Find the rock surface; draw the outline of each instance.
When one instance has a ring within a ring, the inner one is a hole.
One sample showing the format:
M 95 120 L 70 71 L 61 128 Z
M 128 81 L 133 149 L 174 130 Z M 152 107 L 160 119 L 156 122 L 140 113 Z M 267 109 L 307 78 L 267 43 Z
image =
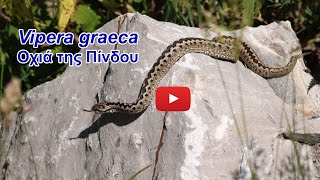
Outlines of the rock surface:
M 263 179 L 286 179 L 292 177 L 320 177 L 318 159 L 317 148 L 298 144 L 277 136 L 289 130 L 302 133 L 306 132 L 315 133 L 320 131 L 319 120 L 320 88 L 316 86 L 307 92 L 308 84 L 311 80 L 311 76 L 304 72 L 305 68 L 301 59 L 291 74 L 281 78 L 266 80 L 243 66 L 240 62 L 234 64 L 213 59 L 201 54 L 188 54 L 177 63 L 162 80 L 161 86 L 173 85 L 188 86 L 192 93 L 191 110 L 184 112 L 171 112 L 167 113 L 156 111 L 154 101 L 143 114 L 137 115 L 113 114 L 96 115 L 83 111 L 82 108 L 88 109 L 98 101 L 114 101 L 131 102 L 135 100 L 139 92 L 141 84 L 150 68 L 166 47 L 176 40 L 186 37 L 197 37 L 211 39 L 217 35 L 213 31 L 181 26 L 170 23 L 160 22 L 139 14 L 130 14 L 115 19 L 96 31 L 101 32 L 127 32 L 137 32 L 139 36 L 139 45 L 116 46 L 122 52 L 140 53 L 139 62 L 135 64 L 84 64 L 80 67 L 70 67 L 59 78 L 36 87 L 29 91 L 24 98 L 31 108 L 30 112 L 17 116 L 15 125 L 6 136 L 6 148 L 1 158 L 2 176 L 9 179 L 126 179 L 147 165 L 153 164 L 139 175 L 137 179 L 250 179 L 253 175 Z M 274 67 L 285 65 L 291 56 L 301 53 L 299 43 L 288 21 L 255 28 L 244 28 L 243 31 L 227 32 L 221 34 L 240 35 L 255 50 L 263 63 Z M 115 49 L 115 45 L 93 45 L 87 49 L 102 49 L 105 53 Z

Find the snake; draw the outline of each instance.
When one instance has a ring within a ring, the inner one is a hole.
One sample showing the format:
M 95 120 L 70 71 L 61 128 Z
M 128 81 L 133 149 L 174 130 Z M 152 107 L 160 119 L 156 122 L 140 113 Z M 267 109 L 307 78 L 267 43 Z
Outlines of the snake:
M 124 113 L 135 114 L 143 112 L 151 103 L 154 97 L 156 89 L 163 78 L 174 64 L 178 61 L 185 55 L 189 53 L 197 53 L 204 54 L 216 59 L 233 63 L 235 63 L 239 60 L 248 68 L 255 73 L 267 79 L 272 78 L 276 78 L 284 76 L 290 73 L 294 67 L 298 59 L 304 56 L 304 54 L 295 55 L 291 57 L 287 65 L 280 67 L 269 67 L 261 63 L 257 55 L 251 47 L 245 42 L 236 43 L 236 38 L 229 36 L 220 36 L 212 39 L 212 40 L 200 38 L 183 38 L 175 41 L 165 49 L 149 71 L 141 86 L 137 100 L 131 103 L 121 102 L 103 102 L 95 104 L 92 106 L 91 110 L 84 110 L 86 111 L 98 113 Z

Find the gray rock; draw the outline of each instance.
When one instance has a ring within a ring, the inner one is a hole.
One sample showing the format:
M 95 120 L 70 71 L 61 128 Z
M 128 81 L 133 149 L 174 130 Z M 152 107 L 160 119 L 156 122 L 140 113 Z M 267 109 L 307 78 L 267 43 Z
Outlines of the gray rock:
M 31 107 L 30 111 L 17 117 L 15 125 L 6 136 L 5 151 L 0 161 L 3 168 L 2 176 L 9 179 L 126 179 L 151 163 L 151 166 L 138 175 L 138 179 L 224 179 L 250 179 L 253 175 L 263 179 L 299 177 L 319 177 L 318 164 L 312 164 L 313 152 L 308 145 L 294 144 L 290 141 L 279 138 L 278 134 L 288 131 L 319 133 L 319 90 L 316 86 L 307 93 L 307 88 L 311 78 L 304 70 L 303 61 L 299 61 L 291 74 L 285 77 L 267 80 L 252 72 L 239 62 L 234 64 L 213 59 L 201 54 L 188 54 L 177 63 L 162 80 L 161 86 L 189 86 L 192 93 L 191 110 L 184 112 L 157 112 L 154 101 L 144 113 L 138 115 L 112 114 L 97 115 L 83 111 L 82 108 L 88 109 L 98 101 L 111 101 L 132 102 L 137 98 L 141 84 L 150 68 L 166 47 L 176 40 L 186 37 L 198 37 L 212 39 L 217 34 L 209 30 L 180 26 L 170 23 L 160 22 L 139 14 L 128 14 L 120 28 L 120 32 L 139 32 L 139 45 L 128 45 L 116 47 L 122 52 L 134 52 L 140 54 L 139 62 L 135 64 L 84 64 L 80 67 L 69 67 L 61 77 L 33 88 L 26 94 L 25 99 Z M 241 31 L 222 33 L 227 34 L 241 35 L 257 53 L 263 63 L 274 67 L 285 65 L 292 55 L 301 53 L 299 43 L 288 21 L 255 28 L 245 28 Z M 120 17 L 99 28 L 98 32 L 117 32 Z M 87 49 L 101 49 L 106 53 L 114 49 L 115 45 L 93 45 Z

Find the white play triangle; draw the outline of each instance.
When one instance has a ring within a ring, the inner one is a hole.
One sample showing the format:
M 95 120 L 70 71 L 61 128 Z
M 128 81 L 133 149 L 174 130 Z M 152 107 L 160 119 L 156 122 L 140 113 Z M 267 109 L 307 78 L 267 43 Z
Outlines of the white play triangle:
M 169 94 L 169 104 L 171 104 L 173 102 L 177 101 L 179 98 L 171 94 Z

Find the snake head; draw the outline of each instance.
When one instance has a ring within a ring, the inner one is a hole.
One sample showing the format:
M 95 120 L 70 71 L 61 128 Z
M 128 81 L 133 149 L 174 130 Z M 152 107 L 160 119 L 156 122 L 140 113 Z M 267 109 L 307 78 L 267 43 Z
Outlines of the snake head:
M 98 103 L 94 105 L 93 105 L 91 109 L 91 111 L 94 111 L 96 113 L 100 113 L 98 114 L 105 113 L 113 113 L 117 111 L 117 109 L 115 109 L 113 105 L 106 103 Z

